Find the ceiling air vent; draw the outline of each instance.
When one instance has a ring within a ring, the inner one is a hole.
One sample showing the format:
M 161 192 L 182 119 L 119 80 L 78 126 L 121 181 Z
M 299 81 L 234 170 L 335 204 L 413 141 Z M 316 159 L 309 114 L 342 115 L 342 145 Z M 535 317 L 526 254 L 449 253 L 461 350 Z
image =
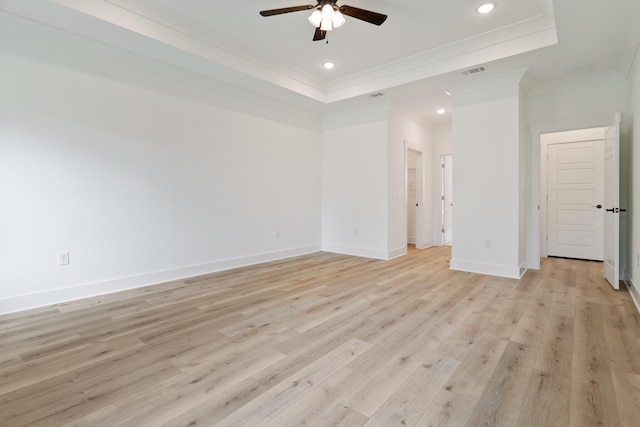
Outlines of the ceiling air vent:
M 368 95 L 369 98 L 375 98 L 383 96 L 384 94 L 380 92 L 376 92 L 378 93 L 373 93 Z
M 469 75 L 478 73 L 482 72 L 486 70 L 485 66 L 479 66 L 477 67 L 471 68 L 467 70 L 463 71 L 464 76 L 465 75 Z

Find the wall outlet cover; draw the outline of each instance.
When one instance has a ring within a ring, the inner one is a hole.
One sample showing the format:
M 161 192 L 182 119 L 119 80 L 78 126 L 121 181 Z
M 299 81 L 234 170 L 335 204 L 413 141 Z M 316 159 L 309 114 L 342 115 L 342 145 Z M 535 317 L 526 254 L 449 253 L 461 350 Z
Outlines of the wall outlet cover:
M 68 265 L 69 263 L 69 252 L 63 252 L 58 254 L 58 265 L 62 266 L 63 265 Z

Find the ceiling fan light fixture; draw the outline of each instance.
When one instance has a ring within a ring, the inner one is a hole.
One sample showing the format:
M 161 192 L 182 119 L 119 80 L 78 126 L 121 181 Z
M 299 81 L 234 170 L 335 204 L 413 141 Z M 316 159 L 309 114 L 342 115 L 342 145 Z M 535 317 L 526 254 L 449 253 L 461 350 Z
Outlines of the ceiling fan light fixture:
M 308 20 L 310 24 L 317 28 L 320 27 L 322 20 L 322 13 L 319 9 L 315 9 L 311 15 L 309 16 Z
M 334 29 L 341 27 L 346 21 L 342 13 L 338 10 L 336 10 L 333 16 L 332 23 Z
M 322 19 L 325 20 L 332 20 L 334 15 L 334 10 L 332 5 L 328 3 L 326 3 L 322 8 Z
M 387 20 L 387 15 L 346 5 L 338 7 L 336 3 L 340 0 L 317 0 L 316 5 L 302 5 L 265 10 L 261 10 L 259 14 L 264 17 L 286 14 L 296 12 L 313 10 L 308 17 L 308 21 L 314 28 L 313 41 L 325 40 L 327 36 L 327 32 L 340 27 L 346 22 L 345 15 L 358 19 L 365 22 L 379 26 Z

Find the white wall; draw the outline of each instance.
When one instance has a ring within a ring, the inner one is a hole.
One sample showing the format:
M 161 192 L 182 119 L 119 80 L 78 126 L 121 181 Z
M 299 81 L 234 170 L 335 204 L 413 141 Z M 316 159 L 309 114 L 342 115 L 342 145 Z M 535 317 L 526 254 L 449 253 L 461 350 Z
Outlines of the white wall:
M 322 134 L 322 242 L 323 250 L 353 255 L 384 259 L 388 258 L 387 234 L 388 230 L 387 197 L 388 175 L 387 166 L 387 133 L 388 123 L 385 110 L 372 112 L 351 122 L 325 122 Z
M 455 199 L 453 214 L 453 241 L 451 269 L 510 277 L 520 277 L 519 252 L 519 223 L 520 217 L 519 182 L 520 117 L 520 85 L 515 83 L 460 95 L 454 95 L 453 130 L 453 140 L 455 148 L 453 190 Z
M 225 108 L 225 99 L 209 92 L 210 104 L 128 85 L 14 55 L 0 55 L 0 220 L 0 313 L 247 264 L 320 250 L 320 123 L 314 127 L 265 118 L 251 113 Z M 57 253 L 70 251 L 70 265 L 57 266 Z M 179 93 L 183 89 L 166 80 L 172 92 Z
M 636 300 L 636 304 L 640 304 L 640 294 L 638 290 L 640 285 L 640 266 L 638 260 L 640 256 L 640 133 L 640 88 L 640 58 L 636 54 L 636 61 L 630 75 L 630 98 L 628 114 L 623 123 L 623 127 L 625 131 L 625 154 L 622 158 L 623 169 L 626 173 L 625 180 L 628 190 L 625 195 L 627 211 L 626 215 L 627 221 L 627 262 L 626 277 L 633 285 L 631 291 Z
M 600 76 L 604 78 L 593 77 L 579 82 L 567 82 L 566 85 L 552 90 L 535 90 L 528 95 L 526 108 L 530 134 L 528 138 L 528 172 L 527 176 L 528 198 L 527 251 L 528 268 L 538 269 L 540 265 L 540 218 L 538 208 L 540 201 L 540 135 L 544 133 L 601 127 L 613 124 L 616 111 L 626 113 L 629 101 L 629 84 L 627 80 L 608 76 Z
M 406 205 L 405 190 L 406 184 L 405 147 L 408 146 L 422 152 L 423 171 L 428 183 L 423 186 L 425 194 L 424 200 L 430 200 L 431 152 L 429 131 L 423 126 L 390 111 L 386 104 L 380 104 L 367 111 L 354 112 L 350 118 L 342 114 L 324 117 L 322 136 L 322 235 L 323 249 L 327 251 L 384 259 L 400 256 L 406 253 Z M 429 207 L 425 211 L 423 240 L 428 244 L 432 241 L 431 226 L 431 211 Z

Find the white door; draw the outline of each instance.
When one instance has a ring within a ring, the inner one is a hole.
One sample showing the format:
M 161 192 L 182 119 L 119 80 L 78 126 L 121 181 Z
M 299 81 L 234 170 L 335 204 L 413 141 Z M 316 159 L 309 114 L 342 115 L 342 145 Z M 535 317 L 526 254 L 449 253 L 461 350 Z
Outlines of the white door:
M 603 261 L 604 218 L 602 206 L 604 202 L 604 154 L 603 141 L 585 141 L 556 144 L 549 144 L 548 149 L 547 184 L 548 188 L 548 234 L 547 251 L 550 256 L 596 260 Z
M 416 195 L 416 175 L 415 162 L 409 162 L 409 166 L 407 170 L 407 187 L 406 191 L 407 199 L 407 242 L 411 244 L 416 244 L 416 212 L 417 208 Z M 410 150 L 409 153 L 413 153 Z
M 421 249 L 426 248 L 424 236 L 424 217 L 425 213 L 424 200 L 424 181 L 423 158 L 422 152 L 416 151 L 417 156 L 415 165 L 416 169 L 415 177 L 416 181 L 416 208 L 415 212 L 416 218 L 415 224 L 416 236 L 416 248 Z
M 442 226 L 443 240 L 443 244 L 448 245 L 452 245 L 452 215 L 453 205 L 452 166 L 452 155 L 446 155 L 442 157 L 442 179 L 443 183 L 442 188 L 442 215 L 443 221 Z
M 619 173 L 620 125 L 621 115 L 617 113 L 614 126 L 606 128 L 605 133 L 605 198 L 604 203 L 605 207 L 604 236 L 605 234 L 604 253 L 604 276 L 614 289 L 619 289 Z

